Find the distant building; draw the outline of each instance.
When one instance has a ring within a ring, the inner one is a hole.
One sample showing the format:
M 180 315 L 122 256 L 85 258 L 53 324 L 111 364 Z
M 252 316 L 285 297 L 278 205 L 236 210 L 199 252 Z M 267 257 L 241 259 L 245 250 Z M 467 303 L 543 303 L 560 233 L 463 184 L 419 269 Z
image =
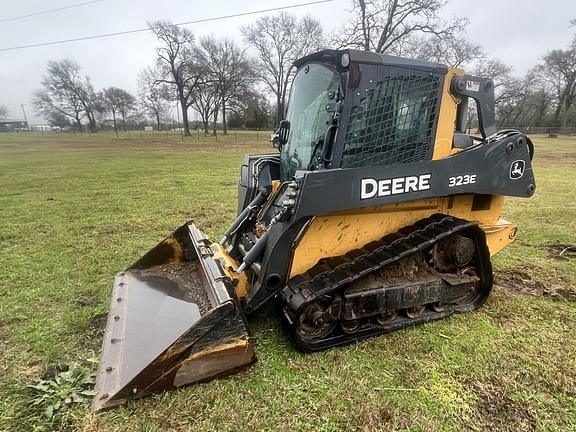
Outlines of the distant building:
M 9 132 L 28 131 L 28 122 L 23 120 L 10 120 L 6 119 L 4 120 L 0 120 L 0 132 Z
M 56 127 L 56 129 L 50 125 L 46 124 L 35 124 L 37 125 L 32 125 L 31 128 L 32 131 L 44 132 L 55 131 L 60 131 L 61 129 L 60 127 Z

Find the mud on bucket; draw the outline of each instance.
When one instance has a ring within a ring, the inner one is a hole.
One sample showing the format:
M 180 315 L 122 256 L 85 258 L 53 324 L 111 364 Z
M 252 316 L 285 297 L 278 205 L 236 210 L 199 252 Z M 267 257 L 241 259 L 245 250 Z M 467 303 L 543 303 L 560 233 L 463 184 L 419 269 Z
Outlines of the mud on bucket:
M 211 242 L 191 222 L 177 229 L 127 270 L 118 274 L 114 282 L 111 302 L 96 381 L 96 395 L 92 403 L 93 411 L 114 407 L 132 399 L 140 398 L 165 389 L 170 389 L 228 374 L 255 361 L 253 345 L 247 331 L 246 320 L 233 289 L 227 287 L 227 278 L 212 255 Z

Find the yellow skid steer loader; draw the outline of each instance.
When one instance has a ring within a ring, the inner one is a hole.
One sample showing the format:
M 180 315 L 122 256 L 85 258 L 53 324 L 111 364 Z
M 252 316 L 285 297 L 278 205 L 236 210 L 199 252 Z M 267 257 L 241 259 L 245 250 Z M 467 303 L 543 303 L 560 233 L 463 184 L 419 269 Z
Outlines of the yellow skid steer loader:
M 493 81 L 442 65 L 353 50 L 324 50 L 295 61 L 297 71 L 292 85 L 286 119 L 280 123 L 277 142 L 279 154 L 247 155 L 240 169 L 237 217 L 219 242 L 210 241 L 192 222 L 184 224 L 115 279 L 93 404 L 93 410 L 109 408 L 160 391 L 229 374 L 256 361 L 253 341 L 246 324 L 249 316 L 270 301 L 278 302 L 296 345 L 306 351 L 323 350 L 476 309 L 484 303 L 494 283 L 490 257 L 515 240 L 517 226 L 501 218 L 504 196 L 530 197 L 536 190 L 531 164 L 534 149 L 528 137 L 514 130 L 496 131 Z M 466 135 L 468 104 L 471 98 L 476 104 L 480 136 Z

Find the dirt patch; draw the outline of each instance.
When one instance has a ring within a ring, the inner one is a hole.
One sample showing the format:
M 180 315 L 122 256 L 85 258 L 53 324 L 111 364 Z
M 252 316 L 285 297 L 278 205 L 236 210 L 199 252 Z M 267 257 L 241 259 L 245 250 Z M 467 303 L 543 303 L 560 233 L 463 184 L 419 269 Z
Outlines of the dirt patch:
M 8 339 L 8 337 L 12 332 L 11 328 L 13 325 L 17 325 L 18 323 L 22 321 L 21 319 L 13 318 L 11 319 L 0 320 L 0 340 L 4 341 Z
M 576 259 L 576 245 L 566 244 L 551 243 L 549 244 L 545 244 L 544 248 L 548 250 L 550 257 L 557 260 L 565 260 Z
M 526 294 L 538 297 L 545 297 L 560 300 L 576 301 L 576 291 L 571 287 L 571 283 L 566 277 L 558 275 L 552 275 L 545 271 L 536 267 L 523 266 L 495 273 L 495 283 L 502 288 L 519 293 Z
M 107 320 L 108 314 L 106 313 L 100 313 L 102 314 L 97 314 L 93 316 L 90 320 L 90 322 L 91 326 L 97 330 L 99 330 L 103 331 L 106 327 Z
M 59 374 L 68 370 L 70 366 L 63 364 L 57 364 L 55 365 L 49 365 L 44 371 L 41 376 L 41 379 L 46 380 L 52 380 Z
M 503 390 L 490 383 L 472 381 L 468 383 L 473 391 L 477 395 L 477 400 L 475 413 L 477 417 L 475 420 L 478 424 L 480 430 L 501 431 L 532 431 L 536 429 L 535 409 L 531 405 L 512 400 L 507 396 Z
M 79 297 L 73 300 L 72 299 L 72 304 L 74 304 L 83 307 L 90 307 L 94 306 L 98 304 L 98 300 L 96 298 L 84 297 Z
M 351 427 L 353 429 L 363 431 L 386 430 L 392 429 L 392 416 L 386 408 L 382 406 L 378 407 L 371 404 L 364 404 L 360 409 L 353 425 L 349 424 L 345 428 Z M 401 430 L 407 429 L 407 422 L 404 418 L 400 419 L 396 429 Z
M 41 366 L 37 364 L 30 364 L 26 365 L 17 365 L 14 371 L 14 375 L 20 379 L 28 380 L 40 376 L 42 372 Z

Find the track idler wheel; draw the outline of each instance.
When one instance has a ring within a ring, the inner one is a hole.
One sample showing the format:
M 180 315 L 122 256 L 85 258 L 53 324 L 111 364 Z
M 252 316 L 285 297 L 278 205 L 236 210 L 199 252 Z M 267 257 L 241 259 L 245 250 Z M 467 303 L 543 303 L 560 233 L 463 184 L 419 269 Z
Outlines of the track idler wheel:
M 343 332 L 347 334 L 352 334 L 356 333 L 359 329 L 361 325 L 361 324 L 360 320 L 345 320 L 341 322 L 341 327 Z
M 474 290 L 471 294 L 464 297 L 457 301 L 458 304 L 466 304 L 472 302 L 477 295 L 481 284 L 480 279 L 480 275 L 478 271 L 475 267 L 469 266 L 460 270 L 460 273 L 469 276 L 473 277 L 477 277 L 478 279 L 474 286 Z
M 331 297 L 327 296 L 307 306 L 299 315 L 296 324 L 296 332 L 302 340 L 309 341 L 313 341 L 327 337 L 334 329 L 338 322 L 338 315 L 340 302 L 335 300 Z
M 436 312 L 441 313 L 445 311 L 447 307 L 448 306 L 444 303 L 440 302 L 436 302 L 432 304 L 432 309 Z
M 387 326 L 391 324 L 397 317 L 397 313 L 395 312 L 385 312 L 376 316 L 376 321 L 379 325 L 383 326 Z
M 422 314 L 426 308 L 425 305 L 419 305 L 406 309 L 405 312 L 407 317 L 411 319 L 417 318 L 422 315 Z

